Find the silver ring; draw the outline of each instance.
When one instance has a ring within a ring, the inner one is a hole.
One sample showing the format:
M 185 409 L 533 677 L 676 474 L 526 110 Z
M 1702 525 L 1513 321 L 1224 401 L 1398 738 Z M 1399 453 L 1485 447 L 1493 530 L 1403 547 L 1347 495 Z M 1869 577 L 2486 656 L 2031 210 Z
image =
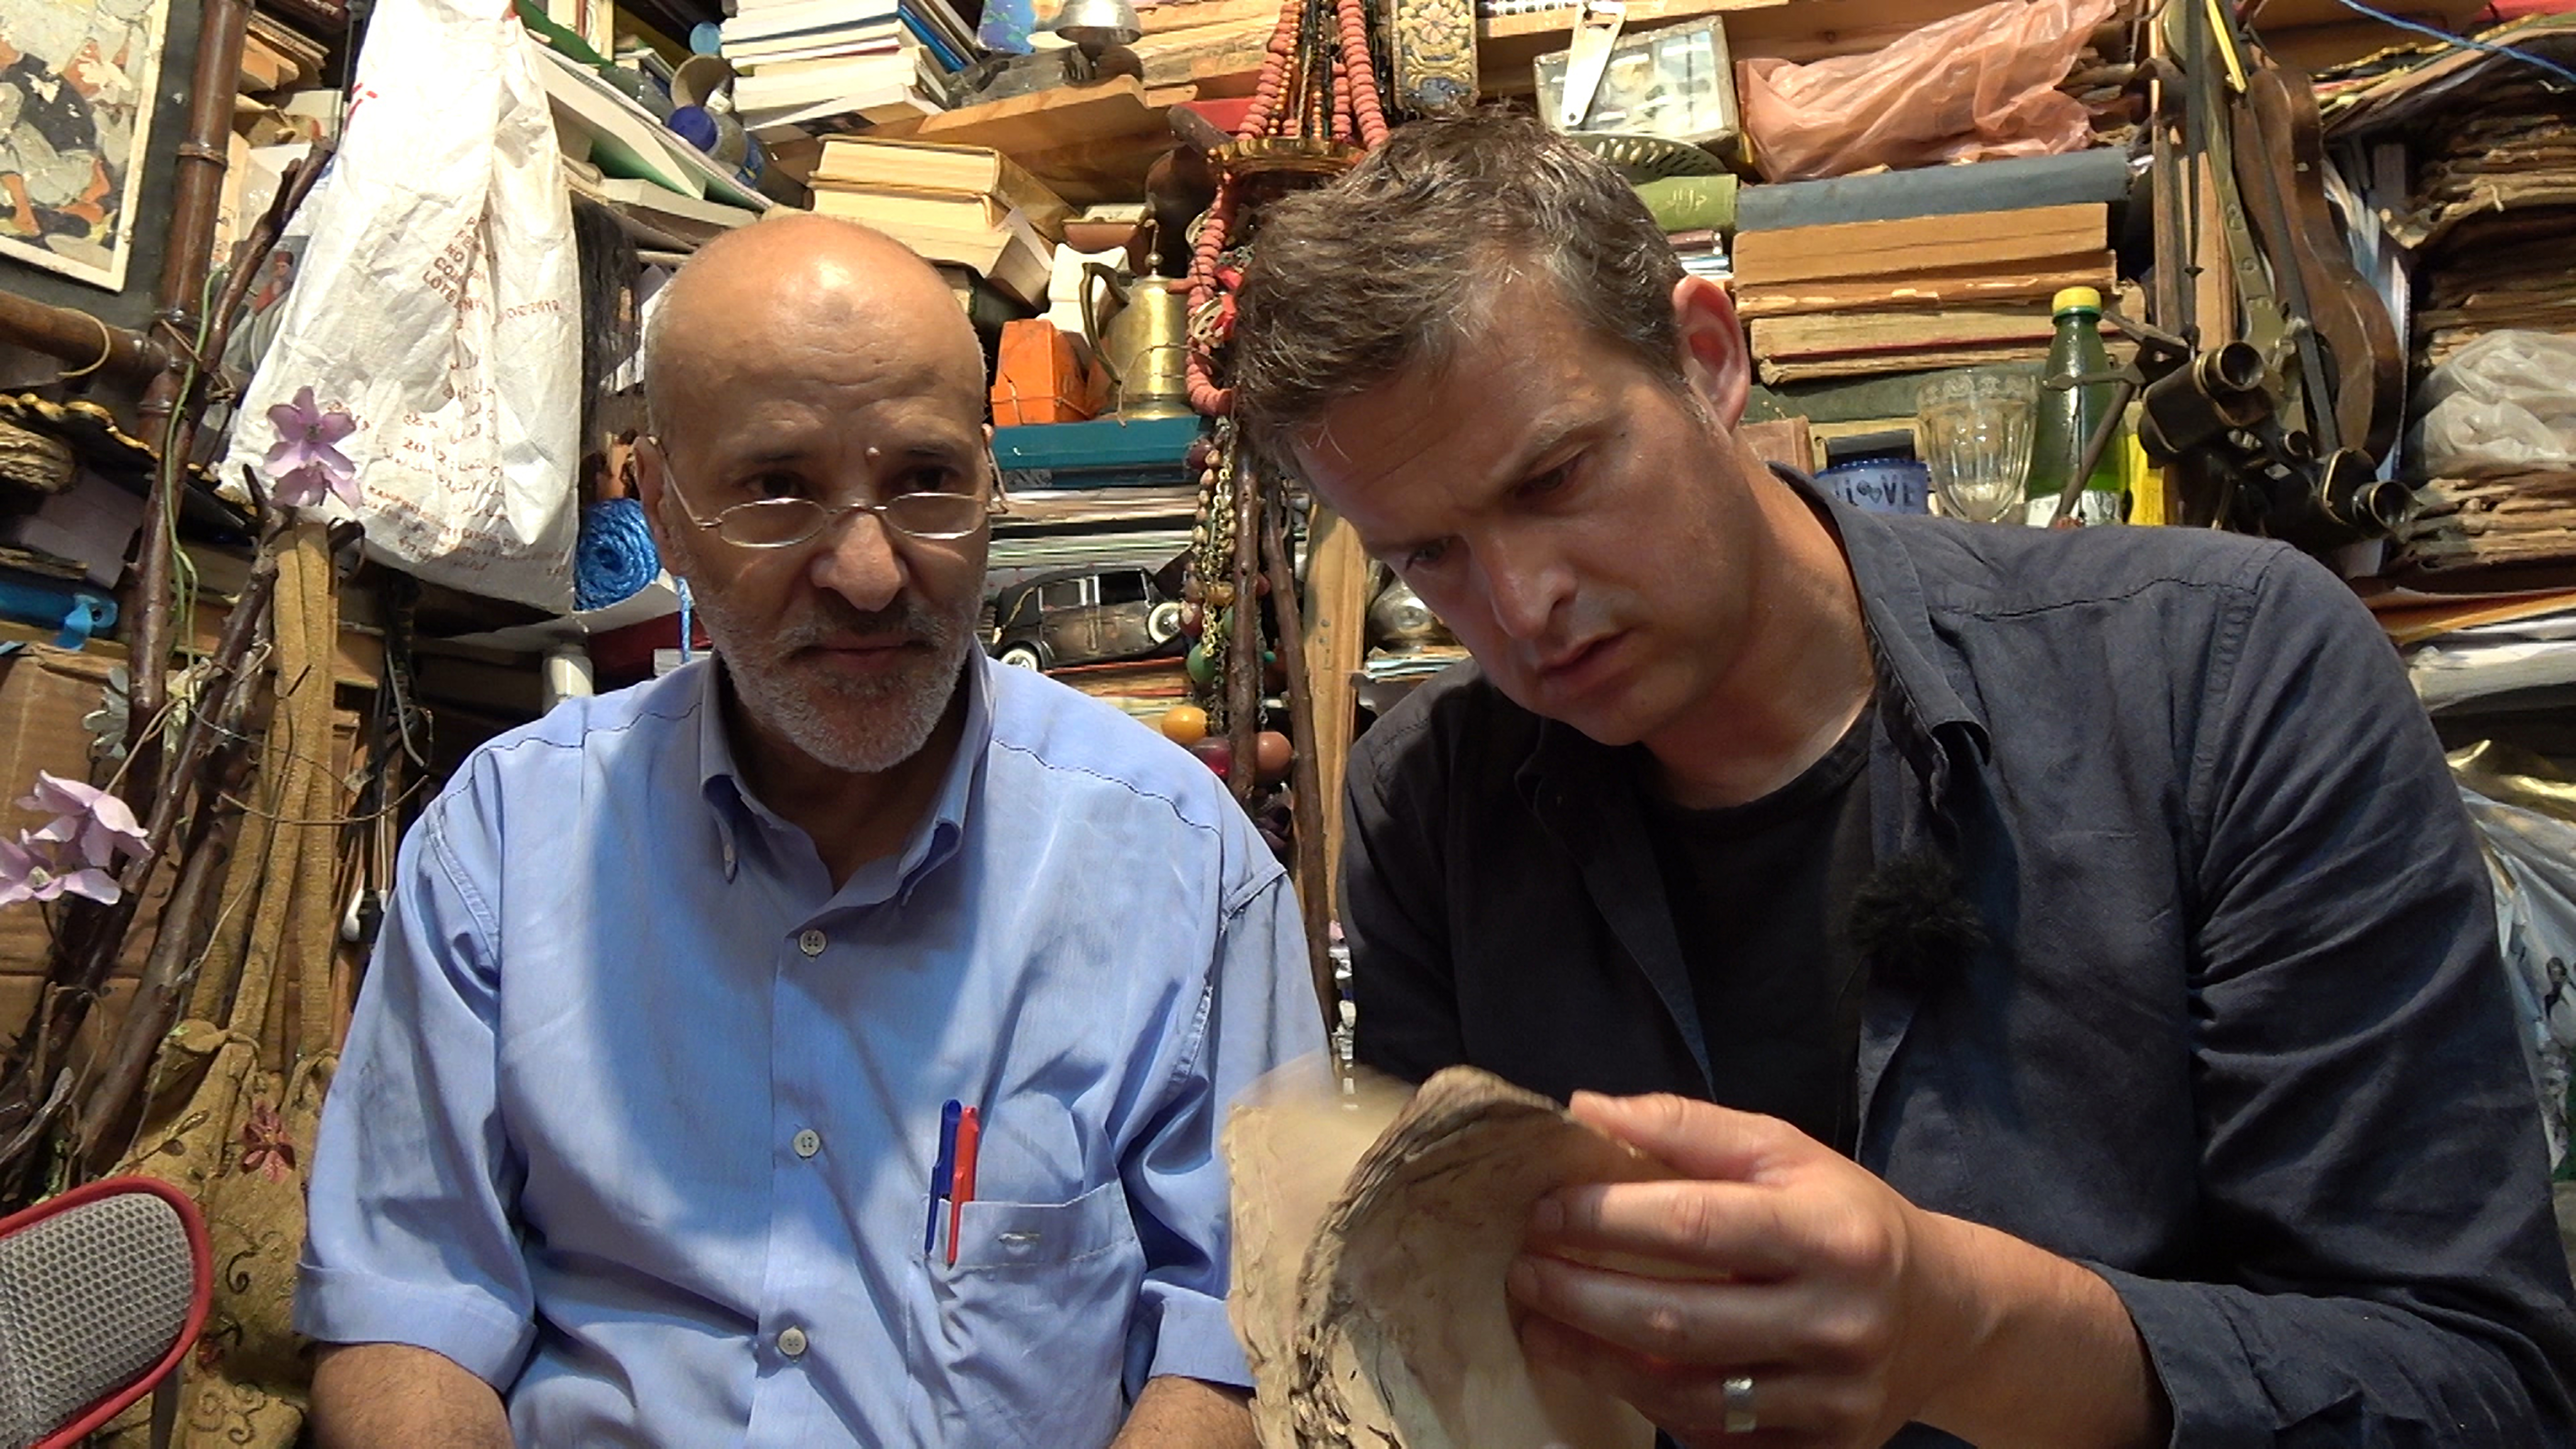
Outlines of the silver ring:
M 1755 1385 L 1751 1375 L 1734 1375 L 1723 1379 L 1722 1386 L 1724 1410 L 1723 1432 L 1730 1435 L 1753 1433 L 1758 1426 L 1755 1404 Z

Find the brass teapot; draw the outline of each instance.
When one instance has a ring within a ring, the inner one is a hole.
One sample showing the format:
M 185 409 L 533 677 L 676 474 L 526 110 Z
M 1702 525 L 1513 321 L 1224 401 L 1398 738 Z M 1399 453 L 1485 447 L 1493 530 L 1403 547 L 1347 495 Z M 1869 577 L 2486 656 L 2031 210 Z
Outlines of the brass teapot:
M 1085 338 L 1111 378 L 1114 415 L 1131 421 L 1189 415 L 1186 369 L 1188 342 L 1188 282 L 1150 276 L 1129 280 L 1108 264 L 1092 262 L 1083 267 L 1080 298 Z M 1105 289 L 1118 305 L 1103 328 L 1098 316 L 1096 296 Z

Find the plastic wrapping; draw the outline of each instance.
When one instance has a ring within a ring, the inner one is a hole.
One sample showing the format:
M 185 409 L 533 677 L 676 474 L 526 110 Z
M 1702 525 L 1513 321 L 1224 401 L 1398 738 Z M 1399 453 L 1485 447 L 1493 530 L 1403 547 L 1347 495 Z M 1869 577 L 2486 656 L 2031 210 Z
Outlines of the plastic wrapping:
M 1791 181 L 1847 175 L 1881 166 L 1899 169 L 1986 158 L 2062 153 L 2085 148 L 2091 135 L 2083 105 L 2057 90 L 2094 29 L 2112 17 L 2116 0 L 2000 0 L 1909 33 L 1880 51 L 1799 65 L 1776 59 L 1749 60 L 1740 69 L 1741 106 L 1758 165 L 1770 181 Z
M 358 471 L 360 505 L 324 504 L 331 517 L 355 516 L 373 556 L 424 580 L 561 613 L 573 609 L 580 419 L 580 292 L 567 187 L 537 44 L 505 0 L 388 0 L 373 7 L 342 142 L 329 171 L 299 211 L 292 228 L 305 236 L 294 284 L 277 316 L 275 336 L 237 408 L 222 478 L 235 483 L 279 438 L 268 410 L 310 388 L 319 406 L 357 421 L 342 449 Z
M 2492 800 L 2463 784 L 2462 795 L 2480 836 L 2490 873 L 2499 937 L 2519 1020 L 2518 1025 L 2553 1164 L 2563 1163 L 2569 1148 L 2572 1054 L 2576 1048 L 2576 901 L 2576 826 L 2533 810 Z
M 2576 338 L 2532 331 L 2502 330 L 2479 337 L 2430 374 L 2417 395 L 2427 405 L 2412 455 L 2425 478 L 2456 478 L 2539 469 L 2576 468 Z

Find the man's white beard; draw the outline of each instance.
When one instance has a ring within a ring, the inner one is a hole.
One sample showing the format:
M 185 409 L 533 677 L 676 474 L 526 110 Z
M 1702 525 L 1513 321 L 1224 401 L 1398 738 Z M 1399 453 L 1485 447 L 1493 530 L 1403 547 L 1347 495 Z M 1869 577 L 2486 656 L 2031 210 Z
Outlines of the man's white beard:
M 945 714 L 960 680 L 960 668 L 974 644 L 976 594 L 968 591 L 965 611 L 944 617 L 908 594 L 889 609 L 864 615 L 834 599 L 769 635 L 735 618 L 721 601 L 707 597 L 696 605 L 747 714 L 825 766 L 853 773 L 879 773 L 904 763 L 923 748 Z M 925 642 L 929 648 L 913 652 L 904 667 L 886 678 L 857 681 L 835 678 L 817 669 L 797 667 L 792 658 L 800 648 L 852 636 L 900 635 Z

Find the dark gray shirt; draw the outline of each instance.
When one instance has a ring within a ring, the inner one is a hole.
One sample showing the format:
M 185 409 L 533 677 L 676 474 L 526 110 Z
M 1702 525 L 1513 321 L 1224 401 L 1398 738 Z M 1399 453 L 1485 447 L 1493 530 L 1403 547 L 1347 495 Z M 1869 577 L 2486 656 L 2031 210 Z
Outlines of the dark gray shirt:
M 2576 1301 L 2550 1218 L 2541 1138 L 2513 1029 L 2482 864 L 2433 734 L 2383 636 L 2343 584 L 2287 547 L 2188 529 L 2027 530 L 1864 515 L 1823 502 L 1861 592 L 1880 678 L 1868 781 L 1877 893 L 1857 1059 L 1858 1160 L 1921 1206 L 1993 1226 L 2099 1270 L 2126 1302 L 2173 1406 L 2176 1446 L 2576 1444 Z M 1466 1061 L 1543 1092 L 1710 1092 L 1711 1034 L 1703 1026 L 1631 778 L 1614 751 L 1520 709 L 1467 667 L 1429 683 L 1363 738 L 1351 764 L 1345 894 L 1362 1060 L 1411 1080 Z

